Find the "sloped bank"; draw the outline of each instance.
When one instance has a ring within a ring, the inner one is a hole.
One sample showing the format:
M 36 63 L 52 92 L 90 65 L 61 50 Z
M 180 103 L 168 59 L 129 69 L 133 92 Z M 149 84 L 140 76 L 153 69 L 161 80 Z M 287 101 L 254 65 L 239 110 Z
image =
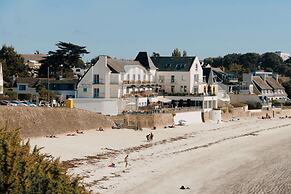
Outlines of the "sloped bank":
M 56 108 L 48 108 L 38 107 L 34 108 L 28 107 L 16 107 L 0 106 L 0 127 L 7 125 L 8 128 L 21 128 L 20 131 L 22 137 L 33 137 L 57 134 L 73 131 L 80 130 L 85 130 L 97 128 L 101 127 L 106 128 L 112 128 L 113 123 L 110 117 L 83 110 L 78 109 Z

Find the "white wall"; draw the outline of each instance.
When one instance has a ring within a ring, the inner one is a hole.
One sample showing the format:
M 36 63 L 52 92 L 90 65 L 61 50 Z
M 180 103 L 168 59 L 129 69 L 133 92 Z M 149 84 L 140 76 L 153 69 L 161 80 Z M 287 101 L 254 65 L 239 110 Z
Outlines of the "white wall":
M 121 100 L 115 99 L 105 100 L 107 99 L 92 99 L 80 98 L 76 98 L 78 99 L 74 99 L 74 106 L 77 108 L 94 112 L 96 112 L 100 113 L 104 115 L 116 115 L 121 113 L 124 105 Z
M 171 86 L 175 86 L 174 93 L 185 93 L 181 91 L 180 92 L 181 86 L 187 86 L 187 91 L 186 93 L 190 93 L 190 73 L 188 72 L 182 72 L 178 71 L 174 72 L 166 71 L 157 71 L 157 74 L 156 79 L 158 84 L 162 86 L 162 90 L 163 88 L 167 93 L 171 93 Z M 174 75 L 175 77 L 174 83 L 171 82 L 171 76 Z M 164 81 L 162 82 L 161 83 L 160 76 L 162 76 L 164 77 Z
M 184 124 L 188 125 L 191 124 L 195 124 L 202 123 L 202 116 L 200 111 L 196 111 L 194 112 L 186 112 L 176 113 L 176 115 L 174 117 L 174 123 L 177 124 L 178 124 L 180 120 L 183 120 L 187 122 Z
M 100 97 L 106 98 L 110 98 L 110 88 L 108 87 L 110 83 L 110 71 L 108 67 L 107 66 L 107 56 L 100 56 L 98 61 L 97 61 L 95 65 L 93 65 L 81 80 L 78 85 L 78 97 L 81 98 L 93 98 L 93 88 L 99 88 L 100 92 L 99 91 Z M 93 84 L 93 77 L 94 73 L 99 75 L 100 84 Z M 83 88 L 87 88 L 87 92 L 83 92 Z

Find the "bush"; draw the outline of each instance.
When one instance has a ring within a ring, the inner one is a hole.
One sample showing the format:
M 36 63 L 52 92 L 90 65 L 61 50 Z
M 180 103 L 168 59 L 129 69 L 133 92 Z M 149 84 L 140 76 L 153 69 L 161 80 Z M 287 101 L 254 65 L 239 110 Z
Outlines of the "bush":
M 272 101 L 272 106 L 278 107 L 282 105 L 281 104 L 279 101 L 275 100 Z
M 249 110 L 254 109 L 261 109 L 262 108 L 262 104 L 258 102 L 256 103 L 248 103 L 248 108 Z
M 16 193 L 20 194 L 45 193 L 79 194 L 88 193 L 83 186 L 80 185 L 79 178 L 72 177 L 66 174 L 66 169 L 62 168 L 60 165 L 59 159 L 55 159 L 50 156 L 40 153 L 39 149 L 35 147 L 31 150 L 29 142 L 23 143 L 19 134 L 19 130 L 9 130 L 6 128 L 0 128 L 0 193 L 5 193 L 12 194 Z

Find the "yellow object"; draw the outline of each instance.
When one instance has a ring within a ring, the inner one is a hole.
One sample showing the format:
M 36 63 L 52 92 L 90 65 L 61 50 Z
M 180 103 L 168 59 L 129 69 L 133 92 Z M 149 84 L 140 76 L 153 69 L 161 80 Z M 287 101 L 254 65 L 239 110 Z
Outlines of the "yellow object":
M 72 108 L 70 109 L 74 108 L 74 103 L 73 99 L 67 99 L 66 102 L 66 107 L 68 108 Z

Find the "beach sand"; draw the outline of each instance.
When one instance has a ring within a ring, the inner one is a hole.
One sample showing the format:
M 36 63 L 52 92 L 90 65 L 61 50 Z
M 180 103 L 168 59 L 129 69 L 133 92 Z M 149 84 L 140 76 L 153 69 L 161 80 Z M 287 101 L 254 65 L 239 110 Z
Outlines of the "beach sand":
M 61 159 L 69 167 L 69 173 L 81 176 L 87 188 L 95 193 L 119 193 L 145 194 L 198 193 L 291 193 L 291 119 L 273 119 L 269 120 L 253 119 L 233 121 L 228 122 L 199 124 L 173 128 L 151 130 L 147 129 L 140 131 L 125 129 L 106 130 L 102 132 L 94 130 L 87 131 L 77 136 L 69 137 L 64 134 L 52 139 L 48 138 L 34 138 L 30 139 L 31 144 L 43 147 L 42 152 L 48 153 Z M 147 142 L 145 136 L 151 132 L 155 135 L 152 142 Z M 129 167 L 125 167 L 124 157 L 128 154 Z M 110 163 L 115 163 L 115 167 L 108 167 Z M 179 189 L 182 185 L 187 189 L 183 190 Z

